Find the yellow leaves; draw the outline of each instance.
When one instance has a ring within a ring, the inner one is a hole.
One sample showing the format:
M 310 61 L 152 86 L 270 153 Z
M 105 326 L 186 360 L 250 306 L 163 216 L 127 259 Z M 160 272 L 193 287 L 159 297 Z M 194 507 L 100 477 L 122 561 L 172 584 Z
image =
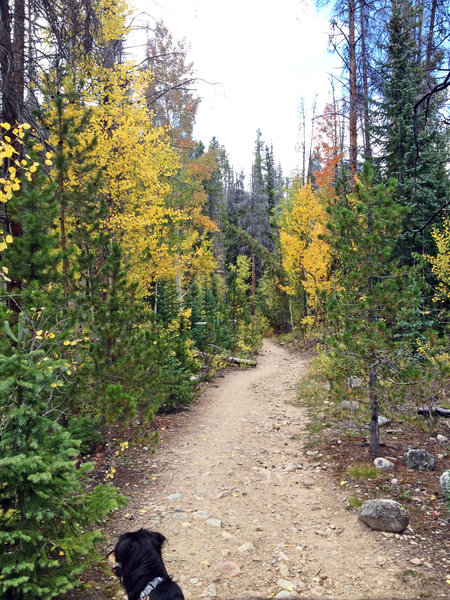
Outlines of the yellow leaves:
M 321 238 L 326 230 L 326 223 L 327 217 L 322 201 L 310 185 L 303 185 L 298 181 L 294 183 L 289 201 L 284 206 L 280 221 L 280 239 L 283 265 L 292 284 L 285 289 L 286 293 L 292 294 L 298 284 L 302 284 L 307 293 L 308 303 L 313 314 L 315 313 L 320 302 L 318 293 L 331 290 L 330 266 L 331 262 L 329 244 Z M 312 324 L 315 319 L 310 316 L 305 324 Z
M 295 294 L 295 290 L 292 286 L 279 284 L 278 286 L 280 290 L 281 291 L 286 294 L 292 296 L 296 295 Z
M 115 473 L 116 473 L 116 469 L 114 467 L 110 467 L 107 472 L 106 474 L 106 478 L 109 479 L 114 479 Z
M 437 290 L 433 299 L 435 302 L 444 301 L 450 298 L 450 218 L 448 217 L 443 220 L 442 228 L 433 228 L 432 235 L 437 248 L 437 254 L 434 256 L 425 256 L 431 265 L 433 274 L 437 277 L 438 281 Z
M 127 30 L 126 23 L 126 17 L 131 14 L 127 0 L 98 0 L 98 5 L 97 9 L 101 22 L 101 27 L 96 30 L 96 41 L 100 47 L 105 47 L 112 41 L 122 39 L 125 35 Z
M 174 146 L 166 128 L 156 127 L 148 109 L 146 93 L 153 76 L 148 69 L 142 70 L 131 62 L 115 64 L 113 68 L 105 68 L 104 60 L 93 51 L 91 55 L 82 59 L 61 83 L 51 72 L 45 81 L 49 98 L 56 87 L 74 99 L 64 104 L 64 116 L 68 121 L 81 122 L 89 109 L 89 126 L 77 140 L 77 151 L 86 157 L 86 162 L 94 162 L 102 173 L 100 194 L 107 201 L 108 213 L 101 225 L 122 247 L 130 280 L 138 283 L 138 293 L 145 295 L 158 279 L 172 279 L 179 275 L 192 277 L 199 273 L 209 274 L 216 266 L 210 244 L 203 233 L 218 231 L 217 225 L 201 211 L 207 198 L 201 182 L 209 177 L 217 166 L 215 153 L 208 153 L 183 165 L 181 154 Z M 111 40 L 121 39 L 125 31 L 125 17 L 128 9 L 126 0 L 97 0 L 100 27 L 94 33 L 96 47 L 106 47 Z M 85 182 L 83 170 L 74 165 L 64 175 L 65 192 L 84 190 Z M 59 139 L 55 128 L 48 127 L 54 132 L 50 137 L 48 147 L 57 147 Z M 50 121 L 57 118 L 55 105 L 46 106 Z M 55 153 L 46 152 L 43 164 L 51 167 Z M 37 165 L 33 163 L 25 176 L 30 178 Z M 183 183 L 181 188 L 172 182 L 182 178 Z
M 1 252 L 7 249 L 8 245 L 12 244 L 13 240 L 12 236 L 8 234 L 2 238 L 0 238 L 0 252 Z M 3 273 L 7 275 L 9 270 L 5 267 L 3 267 Z M 0 229 L 0 235 L 4 234 L 3 233 Z
M 8 274 L 8 268 L 4 266 L 3 266 L 0 271 L 0 276 L 4 281 L 9 282 L 12 280 L 7 276 Z M 0 245 L 1 247 L 1 242 Z
M 12 130 L 12 136 L 4 134 L 0 141 L 0 165 L 3 165 L 7 160 L 8 170 L 7 168 L 8 178 L 0 178 L 0 202 L 7 203 L 12 197 L 14 192 L 20 190 L 20 182 L 18 174 L 23 173 L 27 179 L 31 179 L 31 173 L 37 169 L 38 163 L 35 163 L 29 168 L 26 159 L 19 160 L 19 153 L 16 148 L 21 143 L 24 136 L 24 131 L 31 127 L 27 124 L 20 124 Z M 11 132 L 11 124 L 3 122 L 0 127 L 6 131 Z

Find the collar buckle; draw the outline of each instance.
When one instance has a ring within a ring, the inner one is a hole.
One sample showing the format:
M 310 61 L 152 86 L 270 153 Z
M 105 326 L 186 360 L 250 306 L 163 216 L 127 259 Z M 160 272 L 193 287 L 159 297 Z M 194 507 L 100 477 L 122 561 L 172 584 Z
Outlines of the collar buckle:
M 150 581 L 144 589 L 140 594 L 140 600 L 149 600 L 149 596 L 154 589 L 161 583 L 165 580 L 161 577 L 157 577 Z

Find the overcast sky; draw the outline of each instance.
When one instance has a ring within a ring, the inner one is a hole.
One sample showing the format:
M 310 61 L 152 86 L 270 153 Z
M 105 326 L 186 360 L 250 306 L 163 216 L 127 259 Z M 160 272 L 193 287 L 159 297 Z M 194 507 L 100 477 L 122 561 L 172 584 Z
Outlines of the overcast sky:
M 318 13 L 310 0 L 131 0 L 132 4 L 148 15 L 139 17 L 140 25 L 146 20 L 151 24 L 154 19 L 162 19 L 172 33 L 175 40 L 185 37 L 191 45 L 189 57 L 194 63 L 198 76 L 212 84 L 199 83 L 199 91 L 202 101 L 198 112 L 194 136 L 207 146 L 214 134 L 226 148 L 235 169 L 249 172 L 257 129 L 261 128 L 264 142 L 273 144 L 276 160 L 280 162 L 287 176 L 300 165 L 300 156 L 296 149 L 299 139 L 299 107 L 302 96 L 306 107 L 310 107 L 317 93 L 319 107 L 327 100 L 329 87 L 329 74 L 338 63 L 336 57 L 327 52 L 328 19 L 326 13 Z

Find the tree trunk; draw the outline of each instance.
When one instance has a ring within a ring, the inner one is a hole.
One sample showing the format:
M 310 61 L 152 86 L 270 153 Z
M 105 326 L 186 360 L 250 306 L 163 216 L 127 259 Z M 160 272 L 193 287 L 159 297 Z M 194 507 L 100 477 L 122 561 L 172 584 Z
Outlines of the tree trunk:
M 418 64 L 420 64 L 422 56 L 422 31 L 423 25 L 424 5 L 423 0 L 419 0 L 415 6 L 417 26 L 413 29 L 412 33 L 416 46 L 416 59 Z
M 312 108 L 311 125 L 311 133 L 309 149 L 308 166 L 307 181 L 311 180 L 313 173 L 313 143 L 314 137 L 315 119 L 317 104 L 317 95 L 316 93 Z
M 23 108 L 24 90 L 25 24 L 25 0 L 15 0 L 14 7 L 13 21 L 11 23 L 10 6 L 9 0 L 0 0 L 0 65 L 2 84 L 2 120 L 13 126 L 20 121 Z M 23 233 L 22 222 L 9 220 L 7 207 L 4 207 L 2 217 L 1 229 L 8 231 L 14 237 L 21 237 Z M 15 312 L 21 312 L 19 304 L 14 296 L 18 294 L 22 285 L 21 281 L 13 279 L 6 284 L 9 297 L 9 308 Z M 16 137 L 11 133 L 11 144 L 20 155 L 21 148 Z M 5 176 L 10 165 L 9 161 L 5 160 L 3 164 L 3 176 Z
M 377 455 L 379 444 L 379 433 L 378 414 L 379 410 L 378 397 L 376 391 L 377 376 L 374 361 L 373 359 L 369 367 L 369 401 L 371 413 L 370 428 L 370 453 L 373 458 Z
M 437 0 L 432 0 L 429 29 L 427 37 L 426 55 L 425 68 L 425 72 L 426 80 L 429 89 L 431 89 L 430 80 L 431 80 L 430 75 L 432 68 L 432 58 L 434 42 L 434 34 L 435 20 Z
M 14 9 L 14 38 L 13 42 L 14 54 L 14 77 L 17 97 L 18 109 L 19 115 L 22 111 L 24 96 L 24 75 L 25 53 L 25 0 L 15 0 Z
M 252 277 L 252 288 L 251 297 L 251 315 L 254 316 L 256 311 L 255 310 L 255 306 L 256 284 L 256 257 L 254 253 L 253 252 L 251 257 L 252 271 L 251 270 Z
M 302 98 L 300 107 L 301 115 L 302 139 L 302 180 L 304 186 L 306 182 L 306 126 L 305 113 L 304 98 Z
M 349 33 L 348 52 L 349 50 L 349 87 L 350 91 L 349 108 L 349 132 L 350 136 L 349 153 L 349 163 L 351 182 L 352 184 L 356 175 L 357 169 L 357 98 L 356 75 L 356 52 L 355 29 L 355 0 L 348 0 L 348 11 L 349 15 L 348 19 Z
M 370 128 L 369 105 L 368 77 L 367 68 L 366 30 L 366 19 L 365 4 L 364 0 L 360 0 L 360 25 L 361 47 L 362 74 L 363 78 L 363 108 L 364 130 L 364 153 L 367 159 L 372 157 L 372 152 L 370 140 Z

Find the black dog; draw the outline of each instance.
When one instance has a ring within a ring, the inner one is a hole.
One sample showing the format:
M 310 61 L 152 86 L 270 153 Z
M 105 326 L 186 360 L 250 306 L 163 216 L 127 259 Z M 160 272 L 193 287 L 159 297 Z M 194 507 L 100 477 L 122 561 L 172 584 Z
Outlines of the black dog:
M 114 572 L 121 580 L 128 596 L 128 600 L 184 600 L 182 590 L 171 578 L 168 574 L 163 561 L 161 549 L 166 537 L 157 532 L 151 532 L 145 529 L 141 529 L 135 532 L 126 533 L 120 536 L 113 552 L 108 555 L 108 562 Z

